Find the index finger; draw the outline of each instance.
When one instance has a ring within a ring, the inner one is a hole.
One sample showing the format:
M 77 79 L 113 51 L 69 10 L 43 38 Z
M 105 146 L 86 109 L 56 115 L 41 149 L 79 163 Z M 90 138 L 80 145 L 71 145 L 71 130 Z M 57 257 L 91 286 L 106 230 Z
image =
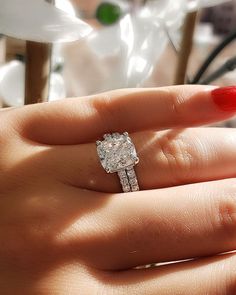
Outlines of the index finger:
M 114 132 L 124 132 L 122 131 L 135 132 L 145 130 L 158 130 L 176 127 L 184 127 L 201 125 L 223 120 L 228 118 L 234 114 L 236 110 L 236 87 L 215 90 L 215 87 L 185 85 L 187 86 L 178 86 L 158 88 L 136 89 L 127 89 L 117 90 L 82 98 L 71 98 L 56 102 L 31 105 L 23 108 L 17 118 L 19 131 L 26 137 L 34 141 L 46 144 L 77 144 L 96 140 L 105 133 Z M 229 93 L 229 97 L 225 94 Z

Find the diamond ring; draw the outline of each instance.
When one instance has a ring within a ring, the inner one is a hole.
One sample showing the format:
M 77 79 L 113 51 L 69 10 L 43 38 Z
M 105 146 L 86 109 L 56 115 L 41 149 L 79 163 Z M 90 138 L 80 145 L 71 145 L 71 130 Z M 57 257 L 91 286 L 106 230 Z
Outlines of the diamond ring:
M 106 134 L 103 136 L 104 140 L 96 142 L 98 155 L 100 159 L 101 164 L 107 173 L 113 173 L 117 172 L 119 177 L 123 192 L 130 192 L 139 190 L 139 186 L 134 167 L 139 161 L 135 147 L 132 141 L 127 132 L 121 134 L 118 133 Z

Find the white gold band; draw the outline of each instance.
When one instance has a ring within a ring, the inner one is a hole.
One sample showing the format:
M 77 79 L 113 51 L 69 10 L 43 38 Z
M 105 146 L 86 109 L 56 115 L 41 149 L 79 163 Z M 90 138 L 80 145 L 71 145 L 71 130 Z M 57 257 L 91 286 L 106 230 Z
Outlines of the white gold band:
M 122 185 L 123 192 L 130 192 L 139 191 L 139 187 L 137 177 L 133 166 L 130 167 L 123 170 L 118 171 L 118 175 L 120 179 L 121 187 Z

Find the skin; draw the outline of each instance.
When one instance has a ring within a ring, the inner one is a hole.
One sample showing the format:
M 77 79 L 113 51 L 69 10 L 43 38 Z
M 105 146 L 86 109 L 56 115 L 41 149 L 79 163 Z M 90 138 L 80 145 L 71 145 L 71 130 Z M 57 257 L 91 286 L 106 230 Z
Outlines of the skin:
M 236 256 L 233 252 L 236 248 L 236 148 L 236 131 L 232 129 L 197 127 L 226 119 L 234 115 L 234 111 L 223 111 L 212 101 L 211 88 L 200 86 L 180 86 L 167 88 L 118 90 L 88 97 L 68 99 L 64 101 L 0 110 L 0 293 L 7 294 L 100 295 L 152 294 L 231 295 L 236 294 Z M 135 167 L 142 191 L 124 194 L 120 192 L 119 180 L 116 174 L 106 174 L 99 163 L 95 143 L 105 132 L 121 132 L 128 131 L 136 146 L 141 162 Z M 160 263 L 155 268 L 139 267 L 153 263 Z

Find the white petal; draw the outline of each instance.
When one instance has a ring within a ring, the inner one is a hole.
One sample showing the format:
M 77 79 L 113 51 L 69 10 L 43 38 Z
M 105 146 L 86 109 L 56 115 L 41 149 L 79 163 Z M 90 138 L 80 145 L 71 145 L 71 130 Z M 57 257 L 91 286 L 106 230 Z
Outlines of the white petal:
M 0 67 L 0 96 L 3 100 L 4 104 L 11 106 L 21 106 L 24 104 L 25 82 L 25 64 L 16 60 L 14 60 Z M 52 73 L 50 81 L 50 88 L 49 101 L 52 101 L 64 98 L 66 97 L 66 93 L 65 84 L 63 79 L 61 75 L 57 73 Z
M 92 30 L 90 26 L 81 20 L 66 13 L 43 0 L 0 0 L 0 33 L 16 38 L 40 42 L 68 42 L 77 40 L 89 34 Z
M 188 3 L 188 10 L 190 11 L 194 11 L 199 9 L 200 8 L 210 7 L 213 6 L 221 4 L 227 2 L 231 1 L 229 0 L 190 0 Z

